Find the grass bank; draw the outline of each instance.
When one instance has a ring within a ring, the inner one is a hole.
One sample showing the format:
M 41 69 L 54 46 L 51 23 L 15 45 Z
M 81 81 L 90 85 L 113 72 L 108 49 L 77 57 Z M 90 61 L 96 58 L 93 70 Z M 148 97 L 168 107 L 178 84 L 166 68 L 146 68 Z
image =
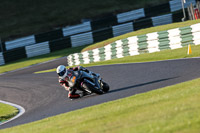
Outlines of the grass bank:
M 149 92 L 142 94 L 135 95 L 130 97 L 106 103 L 82 109 L 64 114 L 53 117 L 50 117 L 42 120 L 27 124 L 3 130 L 0 130 L 1 133 L 23 133 L 27 132 L 32 133 L 46 133 L 55 132 L 59 133 L 70 132 L 78 133 L 82 132 L 93 133 L 100 133 L 104 132 L 113 133 L 138 133 L 142 132 L 155 133 L 172 133 L 170 132 L 178 133 L 182 132 L 187 133 L 196 133 L 200 132 L 200 103 L 199 105 L 200 97 L 200 78 L 195 80 L 191 81 L 172 86 L 167 87 Z
M 0 103 L 0 123 L 5 121 L 13 117 L 18 114 L 19 110 L 18 112 L 18 109 L 12 106 L 5 104 Z
M 79 0 L 50 0 L 52 1 L 46 0 L 9 0 L 1 1 L 0 8 L 0 19 L 1 17 L 0 26 L 0 37 L 7 40 L 15 38 L 49 31 L 53 29 L 70 25 L 73 25 L 81 22 L 81 19 L 86 19 L 103 16 L 110 13 L 114 13 L 114 14 L 131 10 L 150 6 L 155 5 L 161 4 L 170 1 L 168 0 L 153 0 L 149 1 L 143 0 L 136 0 L 132 1 L 128 0 L 111 0 L 102 2 L 101 0 L 83 0 L 85 1 Z

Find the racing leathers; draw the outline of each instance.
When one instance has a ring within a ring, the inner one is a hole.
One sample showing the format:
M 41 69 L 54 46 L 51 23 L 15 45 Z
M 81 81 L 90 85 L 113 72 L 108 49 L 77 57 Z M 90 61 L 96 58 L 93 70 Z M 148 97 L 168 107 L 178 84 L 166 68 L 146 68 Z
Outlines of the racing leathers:
M 64 87 L 68 92 L 68 98 L 73 99 L 74 99 L 78 98 L 82 96 L 81 94 L 76 93 L 77 89 L 75 88 L 73 88 L 69 87 L 69 85 L 67 81 L 67 79 L 69 75 L 67 76 L 66 74 L 66 77 L 60 77 L 59 75 L 59 81 L 60 85 Z M 80 70 L 84 71 L 89 72 L 87 69 L 81 66 L 77 66 L 77 67 L 70 68 L 66 71 L 69 71 L 70 74 L 70 71 L 76 71 Z

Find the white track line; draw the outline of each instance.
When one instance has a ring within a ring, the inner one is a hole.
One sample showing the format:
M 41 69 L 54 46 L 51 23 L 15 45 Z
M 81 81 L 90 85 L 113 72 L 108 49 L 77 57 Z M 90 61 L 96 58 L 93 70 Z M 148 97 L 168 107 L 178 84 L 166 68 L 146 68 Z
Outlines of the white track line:
M 25 109 L 19 105 L 8 102 L 0 100 L 0 103 L 7 104 L 12 106 L 18 109 L 19 111 L 19 113 L 14 117 L 10 119 L 9 120 L 2 123 L 0 123 L 0 125 L 6 124 L 7 123 L 19 117 L 23 114 L 25 113 Z

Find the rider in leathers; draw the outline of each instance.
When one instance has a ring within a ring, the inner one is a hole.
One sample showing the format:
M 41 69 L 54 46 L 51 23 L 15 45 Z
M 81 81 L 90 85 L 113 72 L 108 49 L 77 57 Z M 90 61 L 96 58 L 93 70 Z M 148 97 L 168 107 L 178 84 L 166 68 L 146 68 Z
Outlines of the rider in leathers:
M 71 71 L 76 71 L 80 70 L 84 71 L 89 72 L 87 69 L 81 66 L 74 67 L 72 68 L 66 69 L 64 65 L 61 65 L 57 67 L 57 73 L 59 76 L 59 81 L 60 85 L 64 87 L 69 93 L 68 94 L 68 98 L 73 99 L 79 98 L 83 96 L 84 94 L 84 92 L 81 94 L 76 93 L 77 89 L 75 88 L 73 88 L 69 87 L 67 80 L 68 76 L 70 76 L 69 73 L 70 75 Z

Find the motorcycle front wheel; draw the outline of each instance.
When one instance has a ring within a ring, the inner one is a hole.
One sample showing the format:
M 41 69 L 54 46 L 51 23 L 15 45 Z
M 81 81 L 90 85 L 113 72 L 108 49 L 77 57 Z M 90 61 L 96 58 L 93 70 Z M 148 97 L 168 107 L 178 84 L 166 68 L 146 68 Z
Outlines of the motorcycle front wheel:
M 102 87 L 104 92 L 107 93 L 108 92 L 110 88 L 108 84 L 107 83 L 103 81 L 102 84 L 103 82 L 103 86 Z

